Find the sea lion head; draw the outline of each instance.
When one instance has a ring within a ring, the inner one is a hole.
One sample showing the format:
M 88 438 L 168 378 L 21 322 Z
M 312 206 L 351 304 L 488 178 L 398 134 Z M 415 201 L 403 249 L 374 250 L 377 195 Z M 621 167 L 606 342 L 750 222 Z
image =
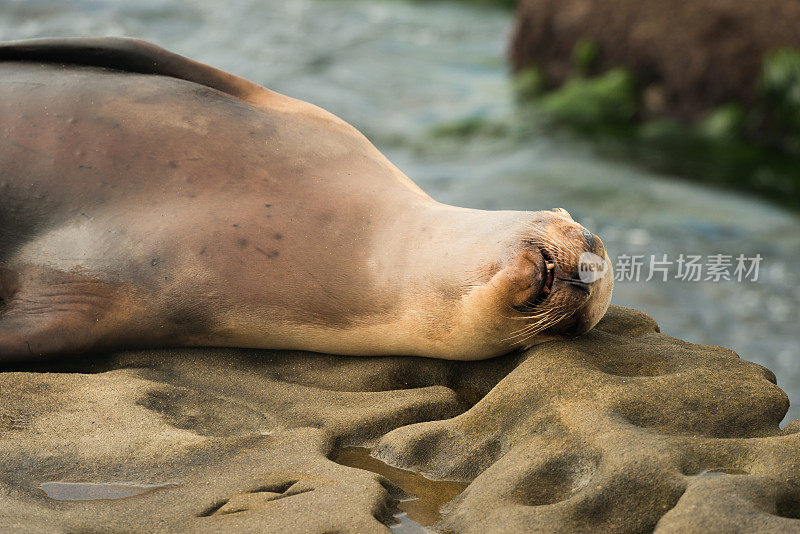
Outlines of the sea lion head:
M 586 333 L 603 317 L 609 305 L 613 286 L 611 263 L 601 239 L 574 220 L 563 207 L 544 212 L 537 212 L 537 217 L 529 223 L 521 238 L 519 250 L 512 255 L 504 271 L 509 308 L 515 312 L 512 317 L 522 323 L 508 339 L 524 346 L 530 346 L 538 341 L 555 337 L 573 338 Z
M 498 350 L 510 350 L 529 347 L 543 341 L 574 338 L 586 333 L 603 317 L 610 303 L 614 279 L 610 260 L 601 239 L 574 220 L 565 209 L 557 209 L 528 213 L 520 228 L 514 230 L 514 236 L 508 240 L 504 257 L 486 284 L 476 292 L 483 297 L 475 300 L 476 308 L 482 309 L 483 316 L 495 319 L 484 323 L 497 339 L 502 340 Z M 486 313 L 487 309 L 492 309 L 495 313 Z

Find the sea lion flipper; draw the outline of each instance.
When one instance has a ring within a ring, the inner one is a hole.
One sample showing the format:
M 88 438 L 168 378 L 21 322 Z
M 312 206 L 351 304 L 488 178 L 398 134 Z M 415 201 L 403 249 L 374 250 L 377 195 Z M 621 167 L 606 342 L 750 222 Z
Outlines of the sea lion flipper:
M 126 300 L 127 293 L 118 285 L 108 283 L 89 276 L 40 267 L 31 267 L 21 271 L 13 271 L 6 268 L 0 269 L 2 287 L 0 307 L 0 362 L 33 357 L 80 353 L 99 348 L 103 338 L 117 329 L 127 310 L 132 309 L 131 302 Z
M 117 37 L 103 37 L 99 38 L 47 38 L 12 41 L 0 43 L 0 61 L 38 61 L 100 67 L 143 74 L 152 74 L 172 77 L 200 84 L 229 94 L 245 100 L 250 100 L 256 95 L 263 97 L 264 93 L 270 93 L 264 87 L 234 75 L 169 51 L 157 45 L 140 39 Z

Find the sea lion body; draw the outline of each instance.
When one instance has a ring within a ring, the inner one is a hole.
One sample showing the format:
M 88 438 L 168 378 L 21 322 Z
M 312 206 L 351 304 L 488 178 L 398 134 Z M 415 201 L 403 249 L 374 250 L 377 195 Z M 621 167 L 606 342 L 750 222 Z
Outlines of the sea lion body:
M 520 291 L 531 291 L 546 273 L 536 271 L 542 259 L 526 240 L 533 229 L 564 232 L 565 240 L 584 241 L 581 249 L 607 257 L 600 241 L 561 213 L 472 210 L 443 205 L 430 198 L 352 127 L 323 110 L 139 41 L 118 39 L 50 40 L 0 45 L 0 298 L 0 359 L 87 353 L 125 348 L 171 346 L 226 346 L 305 350 L 354 355 L 400 354 L 459 359 L 489 358 L 530 342 L 530 338 L 508 339 L 524 325 L 526 311 L 512 309 Z M 533 341 L 550 339 L 570 329 L 579 334 L 600 319 L 610 299 L 610 276 L 581 288 L 587 294 L 580 298 L 554 281 L 552 299 L 560 296 L 574 305 Z

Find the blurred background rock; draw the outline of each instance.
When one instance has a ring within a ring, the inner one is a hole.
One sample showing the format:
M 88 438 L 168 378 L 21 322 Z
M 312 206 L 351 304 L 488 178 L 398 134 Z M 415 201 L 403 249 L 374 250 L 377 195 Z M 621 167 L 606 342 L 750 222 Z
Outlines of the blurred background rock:
M 509 1 L 411 2 L 400 0 L 194 0 L 190 1 L 144 0 L 0 0 L 0 37 L 5 40 L 49 36 L 125 35 L 139 37 L 253 80 L 275 90 L 320 105 L 360 128 L 388 157 L 438 201 L 485 209 L 543 209 L 562 206 L 604 239 L 612 259 L 622 254 L 676 258 L 681 254 L 763 255 L 758 282 L 682 282 L 674 279 L 616 283 L 614 303 L 641 309 L 656 318 L 665 333 L 694 342 L 726 346 L 774 371 L 792 401 L 788 419 L 800 417 L 800 274 L 800 229 L 797 160 L 798 59 L 791 40 L 796 38 L 798 0 L 733 2 L 577 1 L 525 1 L 514 11 Z
M 798 208 L 800 200 L 800 3 L 796 0 L 768 0 L 760 2 L 739 2 L 732 0 L 673 1 L 643 0 L 522 0 L 517 11 L 510 55 L 521 95 L 540 102 L 545 111 L 561 121 L 595 133 L 615 134 L 629 154 L 659 169 L 677 172 L 688 177 L 754 191 Z

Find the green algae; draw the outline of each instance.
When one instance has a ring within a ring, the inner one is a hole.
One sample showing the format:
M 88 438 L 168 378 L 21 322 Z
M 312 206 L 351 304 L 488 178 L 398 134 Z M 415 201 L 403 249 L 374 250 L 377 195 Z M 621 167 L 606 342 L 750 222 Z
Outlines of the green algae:
M 686 122 L 667 116 L 646 117 L 642 105 L 642 84 L 631 70 L 617 67 L 594 76 L 588 75 L 597 61 L 598 48 L 589 41 L 579 41 L 572 52 L 573 74 L 559 87 L 548 91 L 542 70 L 533 65 L 516 75 L 513 85 L 518 100 L 544 120 L 591 138 L 601 153 L 639 162 L 650 168 L 690 179 L 757 193 L 783 204 L 800 208 L 800 51 L 783 49 L 766 54 L 764 60 L 757 101 L 749 105 L 733 101 L 710 110 L 694 122 Z
M 571 79 L 558 89 L 542 96 L 540 102 L 543 109 L 557 119 L 584 129 L 595 129 L 610 125 L 628 124 L 637 113 L 638 99 L 635 77 L 625 69 L 617 68 L 593 78 L 576 77 Z

